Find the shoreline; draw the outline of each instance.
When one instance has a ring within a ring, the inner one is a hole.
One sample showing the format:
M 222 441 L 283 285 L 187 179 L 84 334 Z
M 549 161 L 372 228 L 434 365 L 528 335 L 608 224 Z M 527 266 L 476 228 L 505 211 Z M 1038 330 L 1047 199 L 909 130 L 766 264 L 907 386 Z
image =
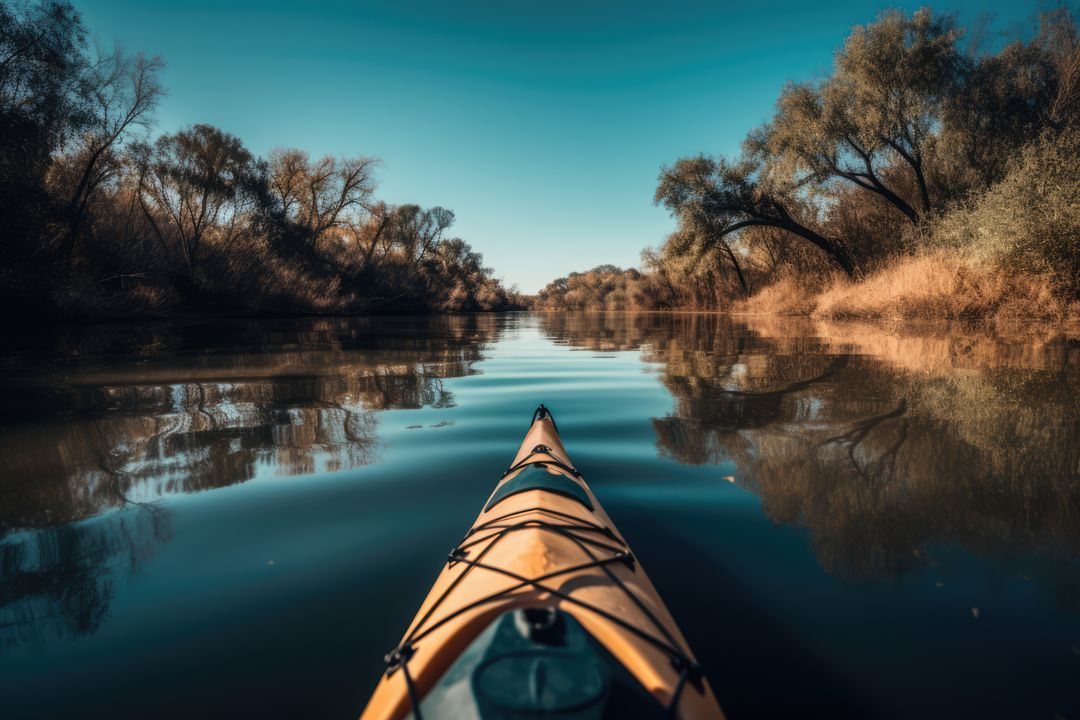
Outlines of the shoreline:
M 926 316 L 914 318 L 900 318 L 853 314 L 841 315 L 825 315 L 802 311 L 778 311 L 756 310 L 736 307 L 727 309 L 706 308 L 628 309 L 587 308 L 581 309 L 525 308 L 494 310 L 451 311 L 443 310 L 361 313 L 278 312 L 272 313 L 227 311 L 212 313 L 186 312 L 157 315 L 140 314 L 125 316 L 87 315 L 37 316 L 24 319 L 9 317 L 6 324 L 9 329 L 42 329 L 64 327 L 118 326 L 128 324 L 179 324 L 237 320 L 276 321 L 342 319 L 370 319 L 416 317 L 454 317 L 475 315 L 486 316 L 513 314 L 658 315 L 705 315 L 726 316 L 736 319 L 766 319 L 870 325 L 886 330 L 952 327 L 973 331 L 994 329 L 1001 325 L 1036 325 L 1042 327 L 1058 327 L 1080 330 L 1080 313 L 1074 312 L 1058 319 L 1037 315 L 1017 315 L 1006 317 L 973 317 Z

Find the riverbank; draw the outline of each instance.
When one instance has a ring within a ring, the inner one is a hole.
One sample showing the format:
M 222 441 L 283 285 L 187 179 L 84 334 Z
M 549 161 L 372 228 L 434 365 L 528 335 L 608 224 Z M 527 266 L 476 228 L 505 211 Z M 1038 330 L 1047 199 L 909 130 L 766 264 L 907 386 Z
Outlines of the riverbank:
M 819 319 L 875 321 L 891 324 L 930 321 L 958 321 L 966 324 L 989 325 L 1030 321 L 1080 323 L 1080 303 L 1066 301 L 1061 294 L 1055 293 L 1051 279 L 1026 273 L 1011 273 L 994 264 L 943 251 L 902 258 L 858 280 L 837 277 L 824 282 L 809 283 L 787 276 L 735 304 L 733 309 L 738 312 L 771 315 L 803 315 Z
M 437 283 L 419 272 L 417 277 L 387 279 L 373 276 L 345 278 L 344 274 L 315 276 L 292 269 L 278 273 L 261 271 L 256 273 L 227 272 L 223 277 L 204 278 L 196 285 L 180 282 L 167 275 L 115 280 L 107 286 L 90 278 L 70 277 L 58 288 L 49 281 L 38 282 L 37 287 L 21 287 L 15 283 L 4 283 L 0 272 L 0 319 L 6 327 L 31 327 L 73 324 L 164 322 L 191 322 L 236 319 L 283 319 L 427 315 L 524 310 L 527 303 L 518 292 L 504 288 L 500 281 L 487 275 L 465 279 L 440 277 Z M 249 263 L 266 261 L 269 251 L 247 255 Z
M 530 309 L 541 312 L 579 311 L 716 312 L 769 317 L 802 317 L 834 321 L 855 321 L 891 328 L 929 323 L 957 323 L 969 329 L 1025 325 L 1080 327 L 1080 302 L 1051 275 L 1009 269 L 994 257 L 982 258 L 971 252 L 941 249 L 896 257 L 854 280 L 839 273 L 781 274 L 777 279 L 752 285 L 749 297 L 733 300 L 731 294 L 708 303 L 657 303 L 658 274 L 604 267 L 573 274 L 553 292 L 550 287 L 530 299 Z

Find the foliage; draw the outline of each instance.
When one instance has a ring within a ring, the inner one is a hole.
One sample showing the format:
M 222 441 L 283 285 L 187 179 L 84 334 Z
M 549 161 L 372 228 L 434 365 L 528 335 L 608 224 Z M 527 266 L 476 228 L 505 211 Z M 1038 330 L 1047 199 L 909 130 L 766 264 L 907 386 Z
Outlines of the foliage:
M 556 279 L 543 288 L 533 299 L 533 307 L 546 310 L 578 310 L 591 309 L 624 310 L 639 306 L 640 302 L 636 297 L 641 273 L 636 270 L 624 270 L 612 265 L 602 265 L 584 272 L 575 272 L 565 277 Z
M 1035 142 L 1025 147 L 1014 161 L 1005 177 L 986 192 L 959 206 L 940 218 L 933 229 L 930 239 L 946 247 L 956 248 L 997 265 L 1051 277 L 1065 297 L 1080 298 L 1080 125 L 1075 125 L 1060 133 L 1046 132 Z
M 855 28 L 837 53 L 832 73 L 819 82 L 788 84 L 781 93 L 772 119 L 748 134 L 739 157 L 693 156 L 679 159 L 660 173 L 654 202 L 670 211 L 678 226 L 658 251 L 648 253 L 639 284 L 653 284 L 663 292 L 648 295 L 639 307 L 723 308 L 755 293 L 747 307 L 813 308 L 821 304 L 812 295 L 827 287 L 857 287 L 833 277 L 839 273 L 857 281 L 895 266 L 894 278 L 903 275 L 905 260 L 948 249 L 948 268 L 973 267 L 1002 280 L 994 286 L 1016 295 L 1011 302 L 982 303 L 973 297 L 969 309 L 1011 307 L 1013 312 L 1041 294 L 1032 289 L 1052 278 L 1056 309 L 1080 297 L 1077 209 L 1080 159 L 1076 120 L 1080 106 L 1080 34 L 1076 18 L 1061 8 L 1042 13 L 1033 36 L 987 53 L 975 43 L 962 44 L 964 33 L 952 18 L 924 9 L 910 15 L 888 10 L 873 23 Z M 976 292 L 968 283 L 951 284 L 955 292 Z M 949 306 L 965 305 L 958 297 Z
M 504 288 L 465 241 L 447 235 L 455 216 L 449 209 L 389 205 L 374 199 L 376 158 L 312 158 L 299 149 L 278 148 L 266 159 L 256 158 L 237 137 L 205 123 L 150 139 L 152 114 L 164 92 L 158 80 L 163 61 L 119 49 L 103 50 L 90 43 L 77 11 L 67 1 L 38 0 L 21 4 L 0 1 L 0 265 L 0 298 L 13 308 L 27 302 L 37 315 L 124 316 L 177 312 L 312 313 L 506 309 L 523 304 L 517 294 Z

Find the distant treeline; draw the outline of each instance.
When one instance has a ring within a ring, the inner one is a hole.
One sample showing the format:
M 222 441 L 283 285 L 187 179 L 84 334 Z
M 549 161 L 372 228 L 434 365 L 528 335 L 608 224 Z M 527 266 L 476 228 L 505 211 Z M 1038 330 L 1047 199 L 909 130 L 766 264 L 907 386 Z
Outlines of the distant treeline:
M 738 306 L 767 311 L 811 311 L 827 306 L 832 314 L 888 314 L 896 305 L 909 314 L 977 315 L 1002 311 L 1060 313 L 1080 297 L 1080 51 L 1077 19 L 1064 8 L 1041 13 L 1033 36 L 987 51 L 984 33 L 962 31 L 952 18 L 924 9 L 909 15 L 889 10 L 869 25 L 856 27 L 836 55 L 832 74 L 818 82 L 790 83 L 782 90 L 771 120 L 748 133 L 738 157 L 685 156 L 661 171 L 654 200 L 677 220 L 677 228 L 658 249 L 644 252 L 641 272 L 604 266 L 554 281 L 534 298 L 536 308 L 708 309 Z
M 164 92 L 159 80 L 162 60 L 91 44 L 78 12 L 67 2 L 40 0 L 28 3 L 0 2 L 0 301 L 21 316 L 138 316 L 181 312 L 318 313 L 504 309 L 520 305 L 520 298 L 503 287 L 468 244 L 447 234 L 455 216 L 449 209 L 389 204 L 374 199 L 376 160 L 368 157 L 315 159 L 299 149 L 276 149 L 266 159 L 253 156 L 238 137 L 205 124 L 151 138 L 152 115 Z

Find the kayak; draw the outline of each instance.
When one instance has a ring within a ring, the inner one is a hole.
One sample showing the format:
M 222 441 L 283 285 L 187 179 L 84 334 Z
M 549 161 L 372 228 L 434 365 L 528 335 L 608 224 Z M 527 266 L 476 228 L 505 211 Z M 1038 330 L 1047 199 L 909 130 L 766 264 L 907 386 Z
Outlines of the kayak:
M 386 655 L 386 670 L 361 716 L 362 720 L 536 718 L 723 718 L 722 711 L 688 645 L 640 564 L 567 454 L 550 411 L 540 405 L 518 453 L 460 543 L 450 551 L 443 568 L 400 643 Z

